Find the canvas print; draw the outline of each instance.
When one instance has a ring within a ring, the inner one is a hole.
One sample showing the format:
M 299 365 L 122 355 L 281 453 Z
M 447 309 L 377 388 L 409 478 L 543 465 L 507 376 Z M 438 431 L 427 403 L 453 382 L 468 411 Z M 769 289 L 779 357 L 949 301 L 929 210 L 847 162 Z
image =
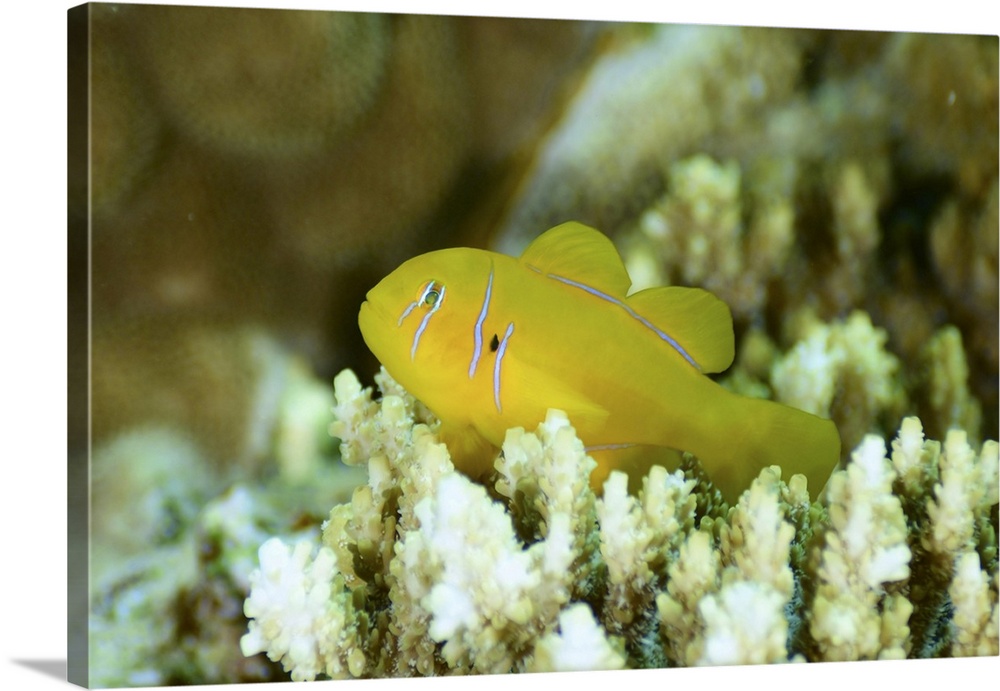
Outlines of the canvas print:
M 70 681 L 84 686 L 119 687 L 659 668 L 805 662 L 894 660 L 998 655 L 998 36 L 96 3 L 69 10 L 70 144 Z

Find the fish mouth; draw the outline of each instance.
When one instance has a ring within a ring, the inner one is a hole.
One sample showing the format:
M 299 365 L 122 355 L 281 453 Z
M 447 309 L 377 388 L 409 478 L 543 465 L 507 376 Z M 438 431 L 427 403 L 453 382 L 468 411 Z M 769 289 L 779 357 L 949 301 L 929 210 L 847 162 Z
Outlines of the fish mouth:
M 385 320 L 385 316 L 381 310 L 377 308 L 376 304 L 368 300 L 364 300 L 359 307 L 358 320 L 358 325 L 367 343 L 369 338 L 378 327 L 376 326 Z
M 366 315 L 369 317 L 373 316 L 374 309 L 371 304 L 369 300 L 365 300 L 360 304 L 358 317 L 360 322 L 366 319 Z
M 377 286 L 372 286 L 366 291 L 364 299 L 361 304 L 362 306 L 367 305 L 369 309 L 373 309 L 377 302 L 375 299 L 374 300 Z

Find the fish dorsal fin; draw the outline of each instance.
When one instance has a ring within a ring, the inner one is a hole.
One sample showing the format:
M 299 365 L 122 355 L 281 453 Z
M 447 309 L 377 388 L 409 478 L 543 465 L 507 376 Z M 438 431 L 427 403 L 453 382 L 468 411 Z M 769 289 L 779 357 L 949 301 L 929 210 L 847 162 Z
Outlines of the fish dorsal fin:
M 735 353 L 732 320 L 728 306 L 710 292 L 701 289 L 672 286 L 646 289 L 626 298 L 631 281 L 619 254 L 611 240 L 601 232 L 576 222 L 567 222 L 551 229 L 537 237 L 521 255 L 520 262 L 529 268 L 571 284 L 618 305 L 627 306 L 644 326 L 654 331 L 703 373 L 721 372 L 731 365 Z
M 567 222 L 552 228 L 540 235 L 525 249 L 520 258 L 521 263 L 544 274 L 551 274 L 578 282 L 618 298 L 624 298 L 631 284 L 630 278 L 619 254 L 611 240 L 601 232 L 577 222 Z
M 703 373 L 714 373 L 724 371 L 732 363 L 735 351 L 732 318 L 728 305 L 704 289 L 675 286 L 648 288 L 629 296 L 626 301 L 631 308 L 668 336 L 695 361 Z

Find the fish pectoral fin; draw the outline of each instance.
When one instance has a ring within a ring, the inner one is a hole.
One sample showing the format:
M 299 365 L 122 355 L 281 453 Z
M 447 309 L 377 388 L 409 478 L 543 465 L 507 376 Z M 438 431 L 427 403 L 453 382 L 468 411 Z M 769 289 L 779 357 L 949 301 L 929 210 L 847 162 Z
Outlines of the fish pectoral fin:
M 542 410 L 542 421 L 549 408 L 563 411 L 579 437 L 585 439 L 589 431 L 604 429 L 608 419 L 608 409 L 564 383 L 540 372 L 529 380 L 533 383 L 527 391 L 527 400 L 532 409 Z
M 619 254 L 611 240 L 601 232 L 577 222 L 566 222 L 541 234 L 525 249 L 520 258 L 521 263 L 544 274 L 552 274 L 579 282 L 615 297 L 624 297 L 631 285 L 631 280 Z
M 675 340 L 698 364 L 703 373 L 716 373 L 727 369 L 733 361 L 735 349 L 732 317 L 727 304 L 711 293 L 702 289 L 677 286 L 647 288 L 628 297 L 626 303 L 637 313 Z
M 517 379 L 511 378 L 507 385 L 515 387 L 518 392 L 517 405 L 534 417 L 538 417 L 538 424 L 544 420 L 547 410 L 556 409 L 563 411 L 581 439 L 585 439 L 588 432 L 603 429 L 609 416 L 609 412 L 604 406 L 584 395 L 569 383 L 558 378 L 543 369 L 532 367 L 523 364 L 518 368 Z

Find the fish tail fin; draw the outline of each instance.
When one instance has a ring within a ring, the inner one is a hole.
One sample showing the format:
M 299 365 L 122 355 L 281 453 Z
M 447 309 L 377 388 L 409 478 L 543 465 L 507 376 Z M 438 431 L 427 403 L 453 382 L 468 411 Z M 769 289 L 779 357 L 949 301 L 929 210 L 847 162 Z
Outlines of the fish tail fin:
M 763 468 L 773 465 L 780 466 L 785 480 L 794 474 L 804 474 L 811 498 L 816 498 L 840 459 L 840 436 L 833 421 L 772 401 L 732 395 L 733 403 L 728 422 L 706 453 L 696 454 L 714 483 L 730 503 L 734 503 Z

